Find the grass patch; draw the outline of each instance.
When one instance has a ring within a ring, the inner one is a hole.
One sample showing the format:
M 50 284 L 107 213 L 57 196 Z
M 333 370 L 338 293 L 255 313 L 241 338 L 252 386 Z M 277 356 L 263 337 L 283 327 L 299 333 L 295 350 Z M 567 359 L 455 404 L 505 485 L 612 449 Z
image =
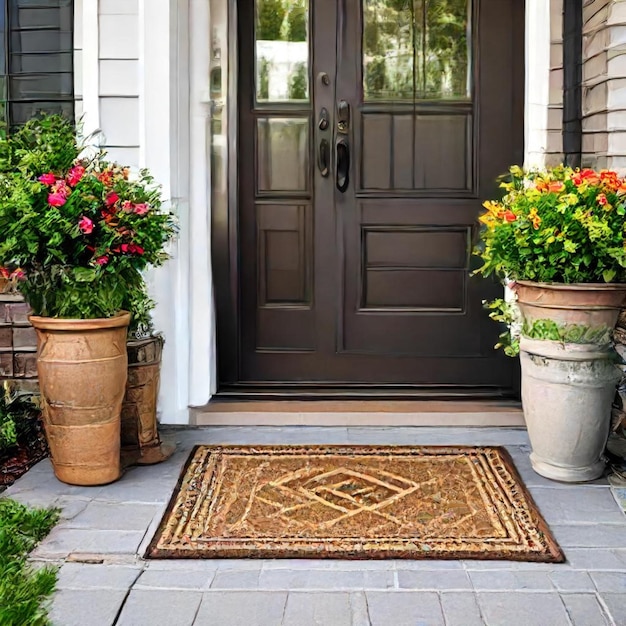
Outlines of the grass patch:
M 28 555 L 34 548 L 49 532 L 58 520 L 59 512 L 55 509 L 32 509 L 7 498 L 0 498 L 0 626 L 41 626 L 50 624 L 43 602 L 54 591 L 57 577 L 56 568 L 46 567 L 34 570 L 27 562 Z

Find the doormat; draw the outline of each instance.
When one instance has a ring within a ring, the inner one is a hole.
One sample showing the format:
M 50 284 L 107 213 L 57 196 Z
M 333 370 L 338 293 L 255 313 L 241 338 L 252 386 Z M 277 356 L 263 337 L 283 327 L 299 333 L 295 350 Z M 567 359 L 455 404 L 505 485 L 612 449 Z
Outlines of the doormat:
M 148 549 L 146 558 L 313 558 L 364 559 L 501 559 L 525 561 L 562 562 L 565 558 L 516 471 L 507 451 L 499 447 L 309 446 L 197 446 L 190 456 L 159 528 Z

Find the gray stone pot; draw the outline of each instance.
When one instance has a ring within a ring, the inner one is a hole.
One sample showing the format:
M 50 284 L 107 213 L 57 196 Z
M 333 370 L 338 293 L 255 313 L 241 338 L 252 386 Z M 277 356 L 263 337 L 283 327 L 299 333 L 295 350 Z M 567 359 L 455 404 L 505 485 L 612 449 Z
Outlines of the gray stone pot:
M 522 399 L 524 414 L 533 451 L 530 456 L 532 466 L 537 473 L 550 479 L 567 482 L 580 482 L 592 480 L 602 475 L 605 465 L 602 456 L 609 433 L 612 403 L 621 373 L 614 363 L 614 354 L 610 347 L 590 344 L 564 344 L 559 342 L 529 339 L 522 336 L 520 343 L 520 355 L 522 371 Z

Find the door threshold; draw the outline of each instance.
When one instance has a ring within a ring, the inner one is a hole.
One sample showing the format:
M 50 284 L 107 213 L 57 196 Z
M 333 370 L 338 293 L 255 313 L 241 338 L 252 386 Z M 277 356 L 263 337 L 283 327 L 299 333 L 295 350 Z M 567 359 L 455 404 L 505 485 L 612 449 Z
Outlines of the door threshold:
M 219 397 L 203 407 L 196 407 L 191 410 L 191 424 L 201 426 L 374 426 L 382 427 L 401 426 L 426 426 L 525 427 L 520 402 L 501 400 L 496 401 L 476 400 L 471 401 L 393 400 L 317 400 L 313 401 L 291 400 L 276 401 L 268 400 L 226 400 Z

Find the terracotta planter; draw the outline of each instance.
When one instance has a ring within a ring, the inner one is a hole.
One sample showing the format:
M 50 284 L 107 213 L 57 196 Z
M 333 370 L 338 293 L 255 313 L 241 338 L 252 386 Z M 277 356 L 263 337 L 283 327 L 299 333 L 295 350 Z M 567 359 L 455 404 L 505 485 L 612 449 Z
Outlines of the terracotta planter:
M 528 281 L 518 281 L 515 285 L 519 308 L 525 321 L 531 323 L 535 321 L 548 319 L 560 325 L 577 325 L 599 330 L 604 329 L 610 332 L 615 326 L 626 297 L 626 285 L 618 284 L 566 284 L 536 283 Z
M 38 355 L 37 364 L 42 401 L 44 424 L 55 474 L 61 481 L 76 485 L 103 485 L 117 480 L 120 475 L 120 416 L 127 375 L 126 333 L 131 314 L 122 313 L 114 318 L 74 320 L 30 316 L 29 320 L 36 330 L 38 338 Z
M 520 356 L 522 372 L 522 404 L 532 447 L 531 462 L 536 472 L 548 478 L 566 482 L 579 482 L 596 479 L 604 472 L 602 456 L 610 428 L 612 402 L 620 373 L 614 362 L 614 353 L 610 345 L 611 332 L 615 326 L 626 296 L 626 284 L 546 284 L 521 281 L 516 284 L 518 303 L 525 325 L 547 320 L 570 332 L 563 336 L 580 337 L 580 343 L 533 339 L 522 336 L 520 342 Z
M 123 457 L 125 464 L 149 465 L 164 461 L 174 452 L 175 446 L 162 443 L 158 434 L 157 408 L 163 340 L 162 336 L 156 335 L 145 339 L 129 341 L 127 345 L 128 361 L 128 377 L 122 409 L 121 438 Z

